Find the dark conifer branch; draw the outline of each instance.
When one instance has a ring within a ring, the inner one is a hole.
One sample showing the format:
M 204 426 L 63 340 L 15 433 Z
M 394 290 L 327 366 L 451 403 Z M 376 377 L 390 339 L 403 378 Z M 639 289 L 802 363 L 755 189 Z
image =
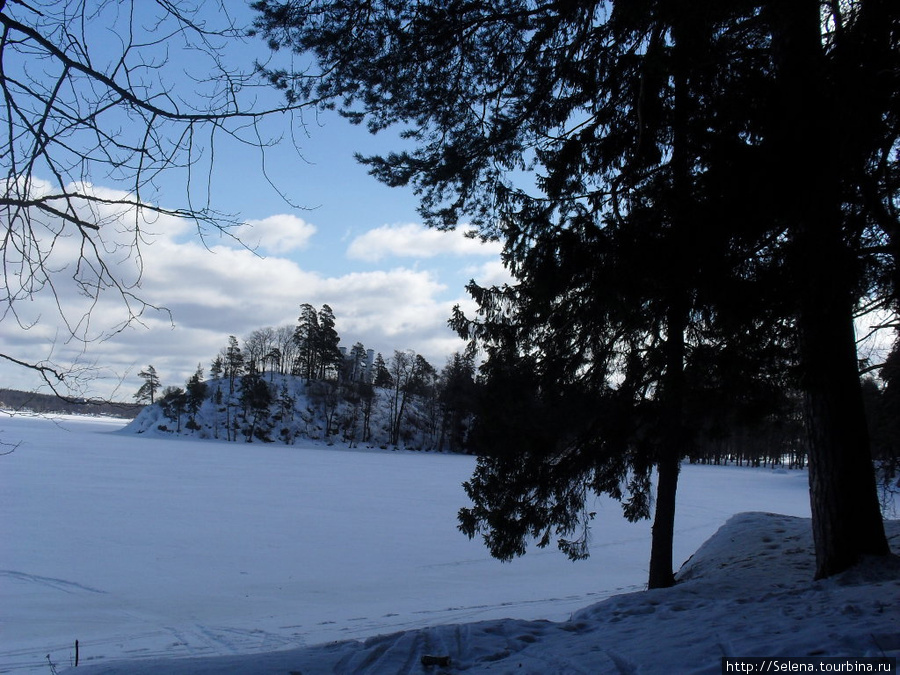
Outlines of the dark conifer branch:
M 470 536 L 481 535 L 493 554 L 505 559 L 523 553 L 529 540 L 557 543 L 577 558 L 585 552 L 585 486 L 623 499 L 630 515 L 648 514 L 649 475 L 656 467 L 667 475 L 666 510 L 657 514 L 661 544 L 651 585 L 671 583 L 671 563 L 666 563 L 678 462 L 729 425 L 795 417 L 798 387 L 815 397 L 827 390 L 848 407 L 815 416 L 808 438 L 820 467 L 853 455 L 852 489 L 832 475 L 814 512 L 832 509 L 871 537 L 836 537 L 819 551 L 822 574 L 831 574 L 856 555 L 878 549 L 878 515 L 855 513 L 843 496 L 872 493 L 863 450 L 865 431 L 856 412 L 861 397 L 855 352 L 833 350 L 846 336 L 854 305 L 871 296 L 896 313 L 898 185 L 884 178 L 897 173 L 896 81 L 900 6 L 883 0 L 831 4 L 836 12 L 823 23 L 819 2 L 784 3 L 646 2 L 545 3 L 529 1 L 376 4 L 346 0 L 317 3 L 257 1 L 257 31 L 274 46 L 289 48 L 316 66 L 300 72 L 272 71 L 269 79 L 293 100 L 314 93 L 374 133 L 389 127 L 402 129 L 411 147 L 362 160 L 384 184 L 414 187 L 425 222 L 440 229 L 471 222 L 482 235 L 504 242 L 503 260 L 516 279 L 514 287 L 468 289 L 480 308 L 472 319 L 456 309 L 450 323 L 488 357 L 481 371 L 487 390 L 473 437 L 483 456 L 466 489 L 474 504 L 460 513 L 460 528 Z M 843 440 L 828 446 L 829 420 L 845 423 Z M 797 166 L 819 176 L 802 191 Z M 843 368 L 843 384 L 818 375 Z M 545 434 L 536 420 L 556 428 Z

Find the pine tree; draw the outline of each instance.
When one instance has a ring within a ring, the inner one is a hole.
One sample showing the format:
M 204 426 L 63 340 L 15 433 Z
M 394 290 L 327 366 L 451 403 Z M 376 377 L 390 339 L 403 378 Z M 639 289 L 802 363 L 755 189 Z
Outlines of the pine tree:
M 144 382 L 133 397 L 139 403 L 148 403 L 152 405 L 155 400 L 155 394 L 161 388 L 161 384 L 154 366 L 150 365 L 147 369 L 139 372 L 139 377 L 143 378 Z
M 221 354 L 218 354 L 212 362 L 210 366 L 210 378 L 215 380 L 221 378 L 224 372 L 224 361 Z
M 890 202 L 898 194 L 896 185 L 885 190 L 876 184 L 889 152 L 895 151 L 900 125 L 889 109 L 896 103 L 900 7 L 884 0 L 865 0 L 855 4 L 850 14 L 832 14 L 836 26 L 829 40 L 823 40 L 820 4 L 814 0 L 793 1 L 772 7 L 773 61 L 777 82 L 773 92 L 780 114 L 773 122 L 770 135 L 778 156 L 796 158 L 805 179 L 779 194 L 779 216 L 788 224 L 786 250 L 789 272 L 796 288 L 797 325 L 808 426 L 810 489 L 818 578 L 830 576 L 853 565 L 861 555 L 889 554 L 874 480 L 856 346 L 854 315 L 861 298 L 873 291 L 866 278 L 877 266 L 862 244 L 870 235 L 883 240 L 882 228 L 896 233 L 898 218 L 884 218 L 882 199 Z M 780 186 L 797 167 L 776 166 Z M 844 137 L 834 143 L 821 142 L 836 131 Z
M 189 415 L 189 420 L 188 424 L 189 428 L 196 428 L 195 418 L 207 396 L 208 387 L 207 383 L 203 381 L 203 371 L 202 367 L 199 363 L 196 370 L 186 383 L 185 391 L 186 401 L 186 409 Z
M 380 351 L 376 356 L 373 363 L 373 386 L 377 388 L 389 388 L 393 386 L 393 379 L 384 359 Z
M 308 382 L 317 377 L 319 373 L 320 335 L 319 317 L 314 307 L 310 304 L 304 303 L 300 309 L 300 314 L 294 336 L 298 351 L 297 365 L 296 372 L 304 377 Z
M 475 409 L 476 386 L 474 357 L 470 354 L 462 354 L 457 352 L 449 359 L 440 376 L 440 398 L 443 408 L 440 448 L 446 447 L 451 452 L 461 452 L 466 449 L 467 441 L 468 423 Z
M 292 421 L 294 416 L 295 407 L 296 401 L 295 397 L 291 395 L 287 380 L 283 380 L 280 388 L 278 400 L 280 418 L 283 420 Z
M 228 379 L 229 385 L 229 394 L 233 395 L 235 391 L 235 385 L 237 378 L 241 376 L 245 370 L 245 360 L 244 355 L 235 336 L 231 335 L 228 339 L 228 344 L 224 351 L 223 360 L 223 374 Z
M 317 343 L 318 379 L 337 379 L 343 358 L 339 348 L 340 338 L 335 327 L 336 321 L 333 311 L 329 305 L 324 304 L 318 314 L 318 338 Z
M 245 432 L 245 441 L 250 444 L 257 433 L 260 423 L 268 417 L 270 406 L 273 400 L 272 394 L 265 380 L 256 369 L 251 367 L 242 378 L 240 384 L 240 401 L 246 418 L 249 418 L 249 426 Z
M 166 387 L 160 400 L 160 404 L 166 417 L 176 423 L 176 433 L 180 433 L 182 428 L 182 417 L 185 412 L 187 404 L 187 399 L 184 388 L 172 386 Z

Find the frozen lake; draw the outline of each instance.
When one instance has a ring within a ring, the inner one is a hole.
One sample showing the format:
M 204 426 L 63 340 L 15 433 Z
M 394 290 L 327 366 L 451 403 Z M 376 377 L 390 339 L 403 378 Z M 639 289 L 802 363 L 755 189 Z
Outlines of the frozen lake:
M 82 662 L 136 657 L 229 655 L 264 652 L 431 625 L 500 618 L 564 620 L 574 611 L 615 594 L 644 587 L 651 523 L 628 524 L 615 501 L 599 501 L 589 561 L 572 563 L 555 549 L 536 549 L 507 565 L 491 559 L 479 541 L 470 541 L 456 529 L 456 512 L 467 502 L 461 483 L 470 476 L 476 460 L 466 456 L 347 449 L 319 445 L 291 446 L 143 438 L 118 432 L 121 420 L 67 417 L 54 419 L 0 416 L 0 442 L 22 444 L 0 460 L 0 672 L 47 672 L 47 654 L 59 667 L 71 665 L 74 640 L 80 640 Z M 676 527 L 676 561 L 684 561 L 735 512 L 762 511 L 809 517 L 806 472 L 724 467 L 683 467 Z

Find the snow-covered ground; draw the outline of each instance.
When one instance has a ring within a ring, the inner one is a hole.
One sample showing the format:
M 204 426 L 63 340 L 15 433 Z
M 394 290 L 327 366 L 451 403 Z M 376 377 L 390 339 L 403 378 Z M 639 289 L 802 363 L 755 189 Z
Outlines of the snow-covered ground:
M 23 442 L 0 462 L 0 673 L 46 673 L 72 665 L 75 639 L 79 639 L 81 664 L 73 674 L 197 673 L 514 672 L 520 673 L 721 672 L 721 656 L 897 655 L 900 645 L 900 574 L 893 560 L 828 581 L 813 582 L 805 473 L 725 467 L 683 467 L 677 520 L 676 557 L 679 562 L 693 555 L 674 589 L 641 593 L 649 548 L 649 523 L 627 524 L 614 501 L 599 502 L 590 560 L 573 564 L 556 550 L 535 550 L 508 565 L 492 560 L 478 541 L 469 541 L 456 530 L 456 510 L 466 502 L 461 486 L 475 464 L 469 456 L 149 438 L 120 433 L 121 421 L 75 418 L 0 417 L 0 442 Z M 425 654 L 451 657 L 450 666 L 424 667 L 419 660 Z M 894 550 L 900 545 L 900 530 L 891 522 Z

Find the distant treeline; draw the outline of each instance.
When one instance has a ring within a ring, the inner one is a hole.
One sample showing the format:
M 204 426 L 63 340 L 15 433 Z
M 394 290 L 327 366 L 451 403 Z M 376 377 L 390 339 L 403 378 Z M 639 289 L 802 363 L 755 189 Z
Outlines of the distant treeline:
M 318 411 L 306 424 L 316 428 L 303 434 L 347 441 L 481 454 L 491 452 L 492 427 L 499 417 L 516 416 L 517 401 L 529 399 L 528 414 L 511 425 L 529 429 L 540 419 L 546 421 L 550 435 L 570 433 L 566 422 L 543 410 L 555 404 L 517 380 L 509 388 L 488 387 L 471 353 L 454 355 L 440 371 L 412 350 L 397 351 L 387 359 L 357 341 L 350 349 L 340 348 L 333 310 L 326 304 L 320 310 L 303 303 L 297 325 L 256 329 L 241 341 L 233 335 L 212 361 L 206 383 L 201 365 L 182 387 L 163 386 L 152 365 L 139 374 L 145 381 L 133 398 L 142 403 L 158 402 L 180 432 L 182 414 L 188 418 L 188 432 L 204 399 L 214 399 L 228 420 L 221 433 L 231 441 L 243 435 L 234 424 L 241 418 L 250 436 L 263 437 L 294 412 L 302 416 Z M 752 402 L 731 406 L 716 388 L 690 401 L 684 412 L 691 449 L 685 458 L 692 463 L 805 468 L 808 455 L 801 393 L 788 385 L 768 398 L 750 393 L 736 398 Z M 873 456 L 888 481 L 898 475 L 900 448 L 900 341 L 874 376 L 865 376 L 863 387 Z M 272 382 L 276 375 L 301 377 L 307 383 L 304 391 L 283 392 Z M 281 440 L 293 439 L 295 433 L 282 430 Z M 386 409 L 378 415 L 379 401 Z
M 0 389 L 0 408 L 19 411 L 29 411 L 37 413 L 57 413 L 111 416 L 132 419 L 136 417 L 144 405 L 127 403 L 98 401 L 82 399 L 65 399 L 52 395 L 8 389 Z

